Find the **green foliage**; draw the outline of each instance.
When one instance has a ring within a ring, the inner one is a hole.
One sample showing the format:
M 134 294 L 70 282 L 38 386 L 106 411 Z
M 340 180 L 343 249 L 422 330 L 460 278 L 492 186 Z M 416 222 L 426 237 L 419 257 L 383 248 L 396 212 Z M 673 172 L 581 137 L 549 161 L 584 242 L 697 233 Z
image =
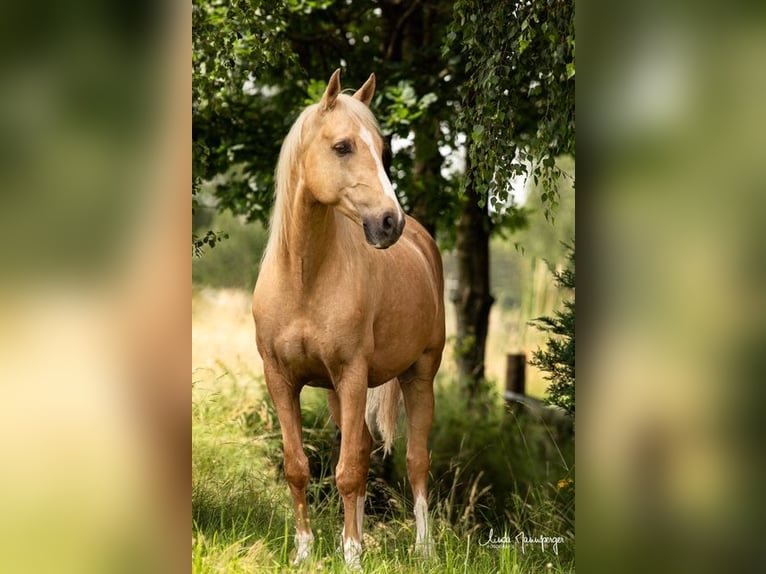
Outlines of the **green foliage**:
M 392 159 L 391 177 L 406 207 L 434 230 L 438 225 L 451 237 L 461 197 L 458 193 L 461 173 L 446 174 L 444 150 L 459 150 L 461 133 L 469 136 L 466 184 L 476 183 L 481 189 L 480 199 L 497 207 L 507 203 L 510 179 L 528 173 L 528 161 L 533 161 L 532 176 L 543 181 L 545 213 L 550 216 L 557 203 L 557 170 L 553 156 L 574 150 L 574 42 L 572 2 L 496 3 L 478 0 L 443 2 L 431 1 L 377 4 L 339 0 L 282 0 L 238 2 L 193 1 L 193 171 L 195 185 L 217 178 L 214 194 L 219 207 L 265 223 L 272 203 L 273 172 L 281 141 L 298 112 L 306 103 L 316 101 L 330 72 L 340 64 L 344 69 L 344 86 L 358 86 L 371 70 L 377 73 L 381 90 L 373 103 L 387 136 L 414 137 L 413 145 L 397 151 Z M 517 209 L 495 210 L 495 219 L 513 230 L 524 221 Z M 424 35 L 418 27 L 426 26 L 430 33 Z
M 319 99 L 330 73 L 338 66 L 344 68 L 343 83 L 346 87 L 359 86 L 373 70 L 378 76 L 379 90 L 373 106 L 387 137 L 407 138 L 428 131 L 423 144 L 397 151 L 392 159 L 391 177 L 405 207 L 416 212 L 432 226 L 450 212 L 451 194 L 440 173 L 441 158 L 436 145 L 454 137 L 439 130 L 439 122 L 451 118 L 450 101 L 455 88 L 438 76 L 443 67 L 438 57 L 438 44 L 450 13 L 449 6 L 433 0 L 410 5 L 386 4 L 383 8 L 368 2 L 285 0 L 228 3 L 211 0 L 194 0 L 193 146 L 195 191 L 204 182 L 215 182 L 213 193 L 219 209 L 245 215 L 248 220 L 267 221 L 273 197 L 273 174 L 281 142 L 302 107 Z M 431 32 L 425 38 L 412 25 L 423 17 L 427 18 Z M 427 45 L 412 45 L 415 40 Z
M 548 388 L 546 400 L 551 404 L 561 407 L 574 418 L 575 410 L 575 300 L 573 298 L 564 302 L 564 309 L 556 312 L 553 317 L 545 316 L 531 322 L 540 330 L 550 334 L 545 350 L 539 349 L 534 354 L 531 364 L 548 373 L 546 377 L 551 383 Z M 563 271 L 554 273 L 556 284 L 561 288 L 575 290 L 575 247 L 570 244 L 569 264 Z
M 193 24 L 192 131 L 193 198 L 197 195 L 202 183 L 216 180 L 214 192 L 219 208 L 245 215 L 250 220 L 266 221 L 272 198 L 271 186 L 273 169 L 281 140 L 285 111 L 275 112 L 275 106 L 295 104 L 294 99 L 284 97 L 275 101 L 276 91 L 255 88 L 268 88 L 272 78 L 280 76 L 291 78 L 290 71 L 295 68 L 295 56 L 285 35 L 287 21 L 294 4 L 283 0 L 244 0 L 231 2 L 219 0 L 193 0 Z
M 220 104 L 240 90 L 244 81 L 252 74 L 258 76 L 267 68 L 286 65 L 292 57 L 282 33 L 285 27 L 287 4 L 284 0 L 250 0 L 244 1 L 192 0 L 193 50 L 193 110 L 198 112 Z
M 201 257 L 204 252 L 204 248 L 207 244 L 210 248 L 215 247 L 216 244 L 229 237 L 228 233 L 224 232 L 217 232 L 210 230 L 208 230 L 203 237 L 196 234 L 192 234 L 192 250 L 193 256 L 198 258 Z
M 268 236 L 260 223 L 247 223 L 227 212 L 215 214 L 210 223 L 215 229 L 222 229 L 226 231 L 215 233 L 217 243 L 221 236 L 229 238 L 212 250 L 205 252 L 203 256 L 194 259 L 192 263 L 192 280 L 194 284 L 216 287 L 233 287 L 252 290 L 259 268 L 262 254 Z M 204 236 L 194 241 L 204 241 Z M 211 230 L 206 235 L 215 234 Z
M 411 82 L 407 80 L 401 80 L 395 85 L 385 88 L 382 99 L 385 103 L 386 113 L 382 119 L 381 126 L 383 133 L 387 136 L 395 133 L 403 137 L 407 136 L 412 123 L 428 111 L 429 106 L 439 99 L 432 91 L 419 98 Z
M 507 201 L 511 182 L 517 177 L 531 175 L 536 183 L 542 182 L 546 217 L 551 217 L 557 205 L 560 173 L 554 158 L 564 153 L 574 154 L 574 72 L 575 68 L 574 5 L 573 0 L 548 0 L 540 2 L 492 2 L 488 0 L 455 0 L 453 20 L 443 47 L 443 55 L 452 55 L 465 72 L 457 117 L 457 128 L 470 135 L 467 152 L 467 170 L 463 186 L 475 189 L 482 202 L 492 201 L 493 196 L 502 204 Z
M 228 3 L 211 0 L 194 0 L 193 79 L 194 182 L 220 178 L 215 190 L 219 208 L 246 215 L 248 219 L 266 221 L 272 200 L 273 171 L 281 141 L 298 112 L 306 104 L 317 100 L 332 69 L 345 63 L 344 86 L 358 86 L 370 71 L 376 71 L 381 86 L 374 105 L 387 137 L 414 138 L 413 144 L 394 153 L 390 175 L 406 207 L 433 229 L 438 225 L 451 235 L 461 196 L 457 193 L 461 174 L 443 172 L 446 150 L 459 150 L 461 134 L 469 135 L 466 186 L 475 182 L 481 189 L 480 199 L 496 207 L 507 204 L 510 179 L 528 173 L 528 161 L 534 161 L 533 177 L 543 179 L 546 215 L 557 204 L 557 172 L 553 156 L 574 150 L 573 117 L 574 60 L 573 9 L 571 1 L 523 4 L 460 0 L 454 3 L 431 1 L 377 5 L 364 2 L 285 0 Z M 495 219 L 513 230 L 524 222 L 517 209 L 495 209 Z M 417 27 L 428 24 L 429 34 L 423 35 Z

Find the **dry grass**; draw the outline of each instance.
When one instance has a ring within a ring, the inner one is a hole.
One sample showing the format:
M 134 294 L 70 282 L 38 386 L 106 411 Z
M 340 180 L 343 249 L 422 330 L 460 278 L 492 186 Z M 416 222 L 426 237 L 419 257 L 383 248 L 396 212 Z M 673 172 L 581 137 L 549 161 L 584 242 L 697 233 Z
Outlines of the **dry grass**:
M 224 368 L 238 377 L 244 374 L 262 376 L 262 363 L 255 344 L 253 320 L 250 312 L 251 294 L 242 289 L 223 289 L 203 288 L 192 292 L 192 358 L 193 378 L 206 373 L 216 376 L 223 372 Z
M 238 379 L 262 376 L 262 364 L 255 345 L 253 324 L 250 311 L 251 293 L 241 289 L 223 289 L 203 288 L 194 291 L 192 298 L 192 360 L 194 380 L 219 377 L 224 372 L 232 373 Z M 506 353 L 525 352 L 529 360 L 533 351 L 544 344 L 545 335 L 527 326 L 526 322 L 530 317 L 520 309 L 509 311 L 497 305 L 493 308 L 490 318 L 490 332 L 487 344 L 486 371 L 488 378 L 496 381 L 500 389 L 505 387 Z M 538 369 L 527 366 L 527 393 L 542 398 L 548 383 Z M 532 311 L 532 317 L 551 312 L 559 298 L 554 291 L 546 294 Z M 449 377 L 456 372 L 451 346 L 448 342 L 441 371 Z M 455 313 L 452 305 L 447 304 L 447 336 L 453 338 L 455 331 Z

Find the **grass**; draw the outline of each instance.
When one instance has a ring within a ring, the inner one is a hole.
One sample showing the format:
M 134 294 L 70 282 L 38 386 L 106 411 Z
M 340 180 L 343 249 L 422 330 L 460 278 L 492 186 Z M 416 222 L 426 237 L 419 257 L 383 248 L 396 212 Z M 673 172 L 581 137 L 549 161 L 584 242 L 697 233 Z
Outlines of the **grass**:
M 313 473 L 309 494 L 315 543 L 311 560 L 297 568 L 290 566 L 293 543 L 292 507 L 280 469 L 281 445 L 278 425 L 269 401 L 263 396 L 263 384 L 254 374 L 235 376 L 221 363 L 215 375 L 206 369 L 196 373 L 193 388 L 193 493 L 192 572 L 198 574 L 218 572 L 347 572 L 341 555 L 336 551 L 342 520 L 342 507 L 332 482 L 327 441 L 335 431 L 328 423 L 319 423 L 324 413 L 319 393 L 308 392 L 304 406 L 307 454 L 322 461 L 319 471 Z M 442 444 L 454 430 L 447 433 L 434 429 L 434 466 L 441 469 L 432 476 L 431 516 L 436 553 L 429 561 L 413 555 L 414 525 L 407 485 L 402 480 L 389 487 L 371 481 L 371 498 L 388 499 L 376 505 L 378 514 L 366 517 L 364 568 L 365 572 L 573 572 L 573 508 L 561 507 L 549 482 L 510 493 L 503 508 L 488 507 L 497 502 L 482 473 L 470 471 L 487 453 L 502 466 L 514 457 L 494 443 L 482 453 L 472 445 L 451 445 L 455 460 L 446 462 Z M 558 556 L 549 549 L 528 546 L 522 554 L 519 544 L 513 543 L 494 548 L 486 545 L 491 527 L 494 539 L 524 532 L 529 536 L 565 536 L 568 540 L 560 546 Z M 517 444 L 528 442 L 529 454 L 535 451 L 539 437 L 525 436 L 522 418 L 509 418 L 519 429 Z M 442 418 L 450 418 L 455 405 L 442 396 Z M 395 459 L 403 456 L 401 436 L 395 446 Z
M 437 380 L 436 417 L 430 443 L 432 458 L 429 503 L 435 547 L 434 558 L 425 560 L 411 554 L 415 536 L 411 497 L 406 479 L 403 428 L 394 446 L 394 456 L 385 461 L 374 458 L 369 481 L 363 564 L 364 572 L 574 572 L 574 485 L 574 451 L 571 433 L 539 415 L 525 411 L 506 413 L 499 399 L 484 413 L 467 413 L 461 395 L 454 390 L 451 362 L 447 357 Z M 337 432 L 328 417 L 324 391 L 306 388 L 302 395 L 305 447 L 312 469 L 309 499 L 315 542 L 311 560 L 297 568 L 290 565 L 294 532 L 290 494 L 282 475 L 281 437 L 278 423 L 265 391 L 249 313 L 249 295 L 241 291 L 203 289 L 193 295 L 193 361 L 192 572 L 196 574 L 226 572 L 348 572 L 337 549 L 342 522 L 342 506 L 334 485 L 332 455 Z M 549 546 L 526 545 L 524 553 L 514 538 L 523 532 L 527 536 L 564 536 L 556 555 Z M 487 545 L 491 528 L 494 540 L 506 536 L 512 542 L 494 547 Z

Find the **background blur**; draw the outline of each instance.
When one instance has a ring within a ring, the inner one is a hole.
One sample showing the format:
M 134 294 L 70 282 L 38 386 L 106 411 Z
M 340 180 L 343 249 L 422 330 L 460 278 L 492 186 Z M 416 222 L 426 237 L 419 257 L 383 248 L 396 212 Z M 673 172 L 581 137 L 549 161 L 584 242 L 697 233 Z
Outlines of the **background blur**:
M 190 21 L 187 6 L 167 3 L 76 3 L 3 6 L 0 105 L 2 265 L 0 315 L 0 455 L 3 459 L 0 497 L 2 570 L 10 572 L 163 572 L 188 569 L 189 483 L 189 233 L 190 135 L 188 107 Z M 578 563 L 589 572 L 638 571 L 762 571 L 763 557 L 759 540 L 764 466 L 760 453 L 764 334 L 764 109 L 766 24 L 761 3 L 610 2 L 578 2 L 580 182 L 580 377 L 578 441 Z
M 0 243 L 0 532 L 0 569 L 4 572 L 168 572 L 188 569 L 189 469 L 189 259 L 190 118 L 188 113 L 191 20 L 187 7 L 174 2 L 76 2 L 4 3 L 0 11 Z
M 600 571 L 703 572 L 762 569 L 764 559 L 756 518 L 762 505 L 763 462 L 758 445 L 762 431 L 764 320 L 764 216 L 766 204 L 765 137 L 766 113 L 762 96 L 766 87 L 766 12 L 760 2 L 676 2 L 618 3 L 578 2 L 577 28 L 581 60 L 577 99 L 580 152 L 587 168 L 581 178 L 578 249 L 580 256 L 580 365 L 579 424 L 578 558 L 581 564 L 600 563 Z

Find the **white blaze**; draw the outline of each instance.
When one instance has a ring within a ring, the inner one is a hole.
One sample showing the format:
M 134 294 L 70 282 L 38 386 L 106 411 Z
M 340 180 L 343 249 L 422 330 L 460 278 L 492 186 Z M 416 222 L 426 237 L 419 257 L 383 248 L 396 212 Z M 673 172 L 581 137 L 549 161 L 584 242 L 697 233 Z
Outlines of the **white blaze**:
M 360 128 L 360 136 L 363 142 L 367 145 L 376 165 L 378 176 L 382 187 L 386 195 L 390 197 L 396 203 L 399 213 L 398 215 L 400 222 L 402 218 L 402 211 L 395 193 L 389 179 L 386 174 L 381 161 L 375 149 L 373 137 L 370 131 L 366 127 L 362 126 Z

